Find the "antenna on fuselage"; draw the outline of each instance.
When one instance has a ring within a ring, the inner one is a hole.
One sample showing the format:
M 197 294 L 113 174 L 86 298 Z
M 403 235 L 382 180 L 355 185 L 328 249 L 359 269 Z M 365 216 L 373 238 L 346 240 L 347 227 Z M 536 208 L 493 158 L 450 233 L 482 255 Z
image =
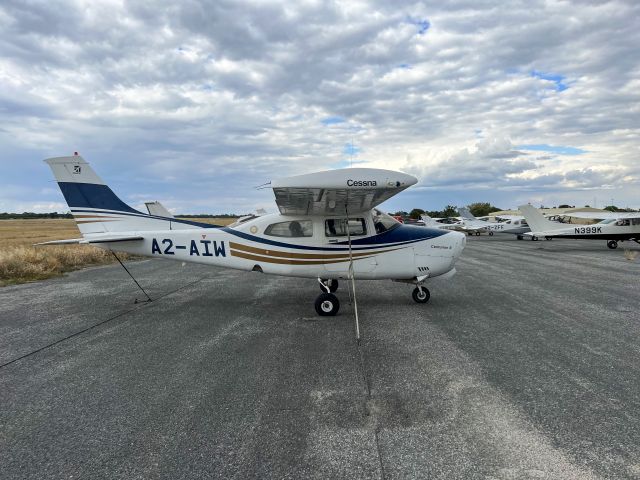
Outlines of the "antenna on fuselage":
M 350 148 L 350 168 L 353 168 L 353 164 L 354 148 L 354 138 L 352 135 L 352 140 Z

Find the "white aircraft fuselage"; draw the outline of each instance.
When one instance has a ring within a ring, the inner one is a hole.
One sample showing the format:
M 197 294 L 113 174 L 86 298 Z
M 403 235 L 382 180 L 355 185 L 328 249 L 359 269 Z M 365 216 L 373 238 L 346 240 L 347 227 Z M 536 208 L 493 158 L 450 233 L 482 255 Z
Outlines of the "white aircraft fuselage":
M 142 236 L 143 240 L 94 245 L 133 254 L 280 275 L 313 278 L 348 278 L 351 257 L 353 261 L 354 276 L 359 279 L 390 279 L 407 280 L 418 277 L 433 278 L 453 271 L 455 262 L 463 250 L 466 240 L 461 233 L 399 224 L 382 233 L 376 233 L 372 211 L 354 216 L 364 222 L 365 235 L 351 235 L 351 255 L 348 236 L 327 235 L 327 221 L 345 219 L 337 216 L 294 216 L 275 214 L 260 216 L 231 227 L 219 227 L 191 221 L 156 219 L 166 227 L 141 231 L 118 231 L 123 236 Z M 310 236 L 293 238 L 266 234 L 270 226 L 292 222 L 305 222 L 312 225 Z M 92 208 L 92 214 L 83 209 L 73 215 L 81 215 L 80 221 L 99 223 L 103 220 L 128 222 L 126 216 L 114 211 L 98 211 Z M 85 239 L 90 240 L 92 234 L 86 234 Z

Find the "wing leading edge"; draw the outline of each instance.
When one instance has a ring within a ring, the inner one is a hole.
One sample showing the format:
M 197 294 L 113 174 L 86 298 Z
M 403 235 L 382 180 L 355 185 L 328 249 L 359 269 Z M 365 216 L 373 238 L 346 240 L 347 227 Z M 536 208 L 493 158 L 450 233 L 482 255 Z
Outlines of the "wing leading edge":
M 363 168 L 348 168 L 321 172 L 284 178 L 272 181 L 271 183 L 279 210 L 284 215 L 343 215 L 347 212 L 351 214 L 370 210 L 376 206 L 409 187 L 417 183 L 417 179 L 410 175 L 390 170 Z

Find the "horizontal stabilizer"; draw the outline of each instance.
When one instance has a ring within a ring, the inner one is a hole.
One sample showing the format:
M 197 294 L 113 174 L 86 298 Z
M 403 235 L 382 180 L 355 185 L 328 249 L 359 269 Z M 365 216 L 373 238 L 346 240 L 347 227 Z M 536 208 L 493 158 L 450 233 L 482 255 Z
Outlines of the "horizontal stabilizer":
M 74 244 L 78 244 L 85 238 L 78 238 L 74 239 L 56 240 L 44 242 L 34 244 L 34 246 L 47 245 L 55 245 Z
M 59 240 L 50 241 L 34 244 L 35 246 L 44 245 L 53 245 L 76 244 L 85 244 L 108 243 L 144 240 L 144 237 L 140 236 L 127 236 L 105 235 L 93 236 L 86 238 Z

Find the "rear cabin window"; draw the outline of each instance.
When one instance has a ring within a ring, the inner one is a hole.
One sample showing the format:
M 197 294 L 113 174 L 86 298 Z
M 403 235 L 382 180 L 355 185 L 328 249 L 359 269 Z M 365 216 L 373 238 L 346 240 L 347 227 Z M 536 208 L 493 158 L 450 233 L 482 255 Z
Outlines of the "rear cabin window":
M 329 219 L 325 221 L 325 233 L 327 237 L 345 237 L 349 234 L 352 236 L 362 236 L 367 234 L 365 218 L 352 218 L 354 219 L 349 219 L 347 224 L 347 219 Z
M 275 223 L 268 226 L 265 230 L 265 235 L 294 238 L 299 237 L 313 237 L 313 225 L 311 220 L 300 220 L 298 221 L 291 221 Z

